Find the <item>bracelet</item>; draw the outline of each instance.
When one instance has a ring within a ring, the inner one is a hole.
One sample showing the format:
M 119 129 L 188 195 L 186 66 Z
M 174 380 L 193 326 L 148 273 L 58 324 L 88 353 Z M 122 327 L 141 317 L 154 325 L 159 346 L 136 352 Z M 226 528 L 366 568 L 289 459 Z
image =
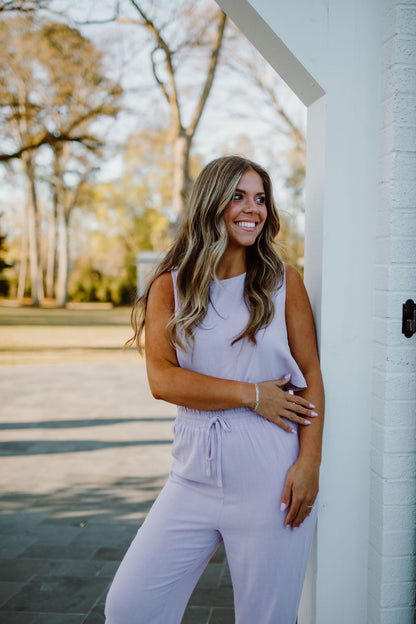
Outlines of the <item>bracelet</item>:
M 259 391 L 259 387 L 257 383 L 254 384 L 255 388 L 255 403 L 254 410 L 252 411 L 256 412 L 259 406 L 260 395 Z

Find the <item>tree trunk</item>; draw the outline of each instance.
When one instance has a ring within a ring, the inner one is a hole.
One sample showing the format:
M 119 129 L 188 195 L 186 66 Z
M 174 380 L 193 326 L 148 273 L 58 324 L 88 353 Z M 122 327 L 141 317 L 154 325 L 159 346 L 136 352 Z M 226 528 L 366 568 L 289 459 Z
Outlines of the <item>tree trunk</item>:
M 29 246 L 30 268 L 31 294 L 33 306 L 39 306 L 44 297 L 43 284 L 43 279 L 40 255 L 40 234 L 39 217 L 35 179 L 33 162 L 29 156 L 24 159 L 28 181 L 28 192 L 29 196 L 28 209 L 28 226 Z
M 63 307 L 66 305 L 68 296 L 68 283 L 69 261 L 69 249 L 68 220 L 65 214 L 65 209 L 62 201 L 59 201 L 57 208 L 57 215 L 58 235 L 57 239 L 58 243 L 57 247 L 58 255 L 57 288 L 56 299 L 57 305 Z
M 47 298 L 54 298 L 56 265 L 57 235 L 57 208 L 61 192 L 61 184 L 62 186 L 60 171 L 60 150 L 62 149 L 58 144 L 54 149 L 54 175 L 52 184 L 53 190 L 53 202 L 48 241 L 47 262 L 46 286 Z
M 21 250 L 21 258 L 19 270 L 17 297 L 18 301 L 22 301 L 24 297 L 25 291 L 27 273 L 28 253 L 28 220 L 29 206 L 26 204 L 22 231 Z
M 189 160 L 192 137 L 188 136 L 182 128 L 174 141 L 173 152 L 173 203 L 176 215 L 179 216 L 183 211 L 192 182 L 189 170 Z
M 52 213 L 49 225 L 49 230 L 47 254 L 46 269 L 46 296 L 52 300 L 54 296 L 55 279 L 56 261 L 56 251 L 57 229 L 56 205 L 53 205 Z

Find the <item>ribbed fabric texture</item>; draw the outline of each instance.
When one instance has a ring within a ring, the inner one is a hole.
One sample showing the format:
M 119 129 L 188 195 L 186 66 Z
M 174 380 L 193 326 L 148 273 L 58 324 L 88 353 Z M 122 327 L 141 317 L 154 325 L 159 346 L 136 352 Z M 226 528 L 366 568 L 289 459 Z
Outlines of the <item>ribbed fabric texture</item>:
M 195 342 L 193 352 L 190 346 L 185 351 L 177 348 L 177 357 L 181 367 L 211 376 L 252 383 L 281 378 L 290 373 L 290 389 L 299 390 L 306 387 L 306 382 L 290 351 L 288 343 L 285 315 L 286 289 L 286 276 L 278 291 L 274 294 L 275 315 L 270 325 L 257 333 L 257 346 L 244 339 L 231 346 L 231 342 L 247 325 L 249 314 L 244 298 L 245 273 L 233 278 L 222 280 L 220 285 L 213 281 L 210 287 L 210 302 L 206 316 L 200 326 L 194 329 Z M 180 305 L 176 286 L 177 272 L 172 270 L 176 311 Z

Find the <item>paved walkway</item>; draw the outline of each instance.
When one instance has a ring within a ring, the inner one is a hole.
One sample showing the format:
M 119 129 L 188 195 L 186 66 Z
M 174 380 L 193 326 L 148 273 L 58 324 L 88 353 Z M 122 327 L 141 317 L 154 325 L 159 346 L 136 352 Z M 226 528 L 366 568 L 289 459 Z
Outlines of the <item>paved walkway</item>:
M 170 463 L 171 427 L 176 408 L 153 400 L 148 390 L 143 364 L 70 364 L 51 366 L 0 367 L 0 624 L 100 624 L 104 622 L 103 607 L 107 589 L 123 555 L 166 478 Z M 232 624 L 234 620 L 232 604 L 232 589 L 223 549 L 219 548 L 195 589 L 182 624 Z

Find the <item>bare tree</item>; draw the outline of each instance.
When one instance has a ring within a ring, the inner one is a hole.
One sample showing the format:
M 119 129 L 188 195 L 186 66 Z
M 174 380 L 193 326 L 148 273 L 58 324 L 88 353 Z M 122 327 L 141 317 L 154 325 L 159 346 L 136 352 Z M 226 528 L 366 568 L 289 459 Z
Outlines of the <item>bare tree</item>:
M 227 22 L 227 18 L 224 12 L 207 4 L 199 7 L 189 0 L 184 1 L 178 4 L 165 2 L 156 3 L 149 0 L 128 0 L 139 18 L 121 13 L 120 2 L 115 3 L 114 15 L 106 21 L 116 20 L 121 23 L 135 24 L 141 28 L 145 28 L 150 36 L 151 46 L 150 57 L 154 80 L 169 108 L 171 119 L 171 138 L 173 150 L 173 204 L 177 215 L 182 211 L 192 180 L 190 169 L 190 155 L 193 141 L 210 94 L 218 67 Z M 195 82 L 200 91 L 195 95 Z
M 90 134 L 89 129 L 91 122 L 116 115 L 119 109 L 119 99 L 122 91 L 117 83 L 112 83 L 104 76 L 100 67 L 101 56 L 89 41 L 85 40 L 78 31 L 64 25 L 52 24 L 45 29 L 45 54 L 51 67 L 51 82 L 54 88 L 55 105 L 50 112 L 50 122 L 54 128 L 54 134 L 58 137 L 67 132 L 66 128 L 75 129 L 90 140 L 76 142 L 64 141 L 58 142 L 51 146 L 53 154 L 53 174 L 51 179 L 53 190 L 53 208 L 52 215 L 56 218 L 57 246 L 57 282 L 56 299 L 58 305 L 65 305 L 68 295 L 69 251 L 69 226 L 71 214 L 76 204 L 80 191 L 96 167 L 98 159 L 102 156 L 102 142 Z M 53 234 L 51 234 L 51 245 L 49 249 L 49 284 L 53 285 Z M 69 69 L 71 77 L 70 82 L 62 78 Z
M 116 21 L 134 23 L 146 29 L 153 41 L 150 56 L 154 79 L 170 109 L 174 165 L 173 194 L 176 213 L 181 211 L 191 183 L 189 168 L 189 156 L 193 141 L 213 84 L 221 52 L 224 48 L 227 19 L 222 11 L 211 9 L 209 3 L 202 3 L 205 14 L 199 13 L 196 4 L 185 0 L 177 4 L 175 9 L 163 2 L 157 4 L 144 0 L 129 0 L 139 16 L 138 20 L 118 14 Z M 257 94 L 257 101 L 269 111 L 268 117 L 273 131 L 287 139 L 286 159 L 289 172 L 285 180 L 296 200 L 302 195 L 306 162 L 306 141 L 304 129 L 288 107 L 282 103 L 282 81 L 257 52 L 250 54 L 249 47 L 242 45 L 241 33 L 235 28 L 229 28 L 226 70 L 231 74 L 241 74 L 245 92 L 240 100 L 247 101 L 248 84 L 252 84 Z M 204 75 L 198 96 L 190 104 L 191 97 L 189 87 L 183 77 L 190 70 L 186 69 L 195 57 L 200 59 L 202 51 L 205 55 L 206 67 L 203 74 L 200 61 L 197 74 Z M 247 118 L 253 119 L 253 110 L 258 111 L 250 96 Z M 238 115 L 238 106 L 231 114 Z
M 60 278 L 60 303 L 65 304 L 68 267 L 67 249 L 68 223 L 73 201 L 63 207 L 60 202 L 63 194 L 57 191 L 62 186 L 65 173 L 62 162 L 76 169 L 75 164 L 79 158 L 85 159 L 85 153 L 97 155 L 103 142 L 90 129 L 92 123 L 98 119 L 117 115 L 121 90 L 118 84 L 107 80 L 101 69 L 101 56 L 90 41 L 86 40 L 77 30 L 61 23 L 41 22 L 34 23 L 28 18 L 16 17 L 0 25 L 0 38 L 3 60 L 0 71 L 0 114 L 3 122 L 0 134 L 0 142 L 3 146 L 3 163 L 20 157 L 28 182 L 28 238 L 29 244 L 31 288 L 33 302 L 36 306 L 43 298 L 43 271 L 41 266 L 39 213 L 37 195 L 37 155 L 42 146 L 47 145 L 54 155 L 55 171 L 51 173 L 54 189 L 54 205 L 51 222 L 52 228 L 57 228 L 58 240 L 58 262 Z M 50 259 L 55 249 L 49 249 L 49 296 L 54 279 L 54 263 Z M 20 295 L 25 286 L 18 286 Z M 55 235 L 51 233 L 52 246 Z M 66 158 L 59 156 L 65 151 Z M 24 270 L 20 273 L 23 281 Z
M 95 170 L 98 154 L 79 154 L 75 160 L 70 144 L 66 143 L 54 152 L 54 175 L 52 180 L 54 191 L 53 208 L 56 215 L 58 260 L 57 267 L 56 301 L 58 306 L 64 306 L 68 298 L 69 252 L 69 231 L 70 219 L 72 212 L 77 205 L 79 195 Z M 65 183 L 65 174 L 70 171 L 72 180 L 71 184 Z

